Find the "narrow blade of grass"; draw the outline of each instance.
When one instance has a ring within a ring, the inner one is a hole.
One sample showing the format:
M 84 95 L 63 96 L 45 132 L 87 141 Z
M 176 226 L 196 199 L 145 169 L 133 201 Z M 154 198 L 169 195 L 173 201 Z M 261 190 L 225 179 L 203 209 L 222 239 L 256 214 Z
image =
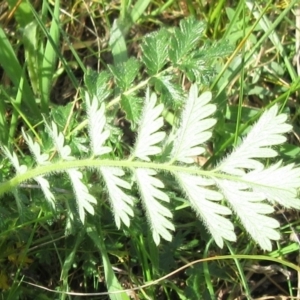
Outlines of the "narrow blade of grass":
M 9 41 L 9 40 L 1 27 L 0 28 L 0 64 L 9 78 L 13 83 L 16 88 L 19 88 L 19 84 L 23 73 L 22 68 L 16 56 L 12 46 Z M 39 116 L 39 111 L 32 91 L 27 80 L 24 77 L 24 81 L 22 95 L 22 100 L 26 105 L 33 115 Z

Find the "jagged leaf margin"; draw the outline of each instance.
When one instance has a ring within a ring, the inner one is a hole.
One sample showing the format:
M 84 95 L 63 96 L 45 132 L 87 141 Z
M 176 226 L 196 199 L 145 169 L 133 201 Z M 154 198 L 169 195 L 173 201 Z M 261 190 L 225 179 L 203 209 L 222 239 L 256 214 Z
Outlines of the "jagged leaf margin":
M 160 116 L 163 110 L 163 103 L 156 106 L 157 96 L 153 93 L 150 95 L 149 89 L 147 89 L 145 102 L 144 107 L 139 125 L 138 135 L 132 155 L 132 156 L 146 161 L 150 161 L 149 155 L 155 155 L 161 153 L 161 148 L 157 144 L 161 142 L 165 138 L 166 132 L 158 131 L 163 125 L 163 118 Z
M 138 168 L 133 170 L 141 196 L 142 201 L 148 221 L 152 230 L 153 238 L 156 244 L 159 244 L 161 237 L 167 240 L 171 240 L 171 235 L 169 230 L 175 230 L 174 225 L 167 219 L 172 217 L 170 210 L 163 206 L 160 202 L 161 201 L 169 202 L 169 196 L 161 190 L 164 186 L 161 180 L 160 180 L 154 176 L 158 174 L 155 170 Z M 150 92 L 148 88 L 146 95 L 145 103 L 140 122 L 140 125 L 138 135 L 133 154 L 131 159 L 136 158 L 146 161 L 150 161 L 149 156 L 160 154 L 162 150 L 158 144 L 165 138 L 166 132 L 158 131 L 163 125 L 163 118 L 160 116 L 163 109 L 163 104 L 159 104 L 156 106 L 157 97 L 153 92 L 150 96 Z
M 193 157 L 203 154 L 206 149 L 202 146 L 212 135 L 210 128 L 215 125 L 216 121 L 215 119 L 210 117 L 216 110 L 216 106 L 210 103 L 212 95 L 209 91 L 202 93 L 198 98 L 198 89 L 196 85 L 192 85 L 190 89 L 188 98 L 181 116 L 180 126 L 177 132 L 171 156 L 171 162 L 176 161 L 190 164 L 194 162 Z
M 149 75 L 155 75 L 163 68 L 167 61 L 168 55 L 168 49 L 170 36 L 166 29 L 161 29 L 160 31 L 149 34 L 146 36 L 142 45 L 142 60 L 146 67 L 148 71 Z
M 89 212 L 92 216 L 94 213 L 94 209 L 92 205 L 97 203 L 96 199 L 89 193 L 87 186 L 83 183 L 82 178 L 83 180 L 83 174 L 78 169 L 74 168 L 75 169 L 68 169 L 66 172 L 70 178 L 75 197 L 79 215 L 81 222 L 84 223 L 85 219 L 85 211 Z M 64 160 L 74 160 L 75 158 L 69 154 L 71 154 L 71 149 L 68 145 L 64 145 L 64 135 L 58 131 L 57 125 L 53 121 L 50 127 L 46 122 L 46 126 L 54 144 L 55 144 L 57 150 L 60 156 Z
M 211 189 L 215 183 L 210 179 L 183 173 L 176 173 L 175 176 L 179 184 L 184 191 L 192 207 L 201 219 L 219 247 L 223 247 L 224 243 L 223 239 L 234 241 L 236 240 L 236 236 L 234 232 L 234 227 L 231 221 L 224 217 L 223 215 L 231 215 L 231 210 L 225 206 L 218 203 L 223 199 L 223 195 L 220 193 Z
M 117 227 L 120 228 L 122 221 L 126 226 L 130 226 L 130 217 L 133 217 L 133 212 L 132 208 L 133 204 L 133 200 L 131 196 L 127 195 L 122 189 L 130 189 L 131 187 L 128 182 L 121 178 L 125 173 L 121 168 L 111 167 L 101 167 L 96 169 L 99 174 L 104 180 L 105 185 L 107 189 L 108 195 L 114 216 Z M 99 108 L 99 102 L 96 96 L 90 97 L 89 93 L 85 92 L 85 98 L 87 109 L 88 123 L 90 142 L 93 157 L 94 156 L 101 156 L 112 151 L 111 147 L 105 146 L 105 144 L 110 134 L 109 130 L 105 128 L 106 123 L 105 108 L 104 103 L 101 103 Z
M 266 110 L 244 139 L 240 145 L 229 155 L 225 159 L 221 161 L 217 167 L 217 169 L 223 172 L 234 175 L 241 176 L 245 174 L 245 170 L 254 169 L 258 169 L 262 170 L 264 168 L 264 164 L 255 158 L 268 158 L 277 156 L 277 151 L 269 147 L 281 144 L 286 141 L 286 137 L 282 134 L 289 132 L 291 130 L 292 126 L 286 123 L 287 118 L 286 114 L 278 114 L 278 106 L 274 105 L 270 109 Z
M 126 173 L 120 168 L 106 167 L 102 167 L 98 169 L 104 180 L 107 188 L 110 201 L 114 215 L 115 221 L 118 228 L 121 226 L 121 220 L 126 226 L 130 227 L 130 217 L 133 217 L 134 215 L 132 208 L 133 204 L 133 198 L 125 193 L 121 188 L 129 190 L 132 188 L 129 183 L 121 178 Z
M 172 236 L 169 231 L 170 230 L 174 231 L 175 229 L 173 223 L 167 218 L 172 218 L 172 214 L 169 209 L 163 206 L 159 201 L 169 202 L 169 196 L 161 190 L 164 186 L 161 180 L 160 180 L 154 176 L 158 173 L 151 169 L 145 169 L 137 168 L 134 172 L 141 195 L 142 201 L 146 214 L 148 220 L 151 228 L 154 241 L 157 245 L 160 243 L 160 237 L 171 242 Z
M 172 167 L 176 170 L 175 162 L 182 164 L 190 164 L 192 160 L 191 156 L 196 156 L 203 153 L 204 149 L 203 144 L 211 136 L 210 127 L 214 125 L 215 120 L 210 116 L 215 110 L 214 105 L 210 104 L 211 96 L 209 92 L 203 94 L 198 97 L 198 90 L 196 86 L 192 85 L 175 139 L 173 150 L 169 159 L 165 164 L 168 168 L 163 169 L 173 173 L 194 209 L 204 222 L 219 246 L 223 247 L 223 239 L 235 240 L 233 224 L 223 216 L 231 213 L 230 208 L 217 203 L 225 198 L 234 212 L 238 215 L 246 229 L 263 249 L 271 250 L 271 240 L 280 238 L 276 230 L 280 223 L 265 214 L 271 214 L 273 208 L 268 204 L 262 202 L 265 200 L 285 206 L 300 209 L 297 197 L 297 191 L 300 179 L 300 169 L 293 164 L 282 166 L 282 161 L 267 167 L 256 159 L 276 156 L 277 152 L 269 147 L 285 142 L 284 134 L 290 130 L 291 126 L 285 123 L 287 118 L 285 114 L 278 114 L 278 109 L 276 105 L 264 113 L 239 146 L 212 170 L 199 172 L 199 167 L 180 168 L 183 171 L 173 171 Z M 157 171 L 151 168 L 150 156 L 161 154 L 160 144 L 165 137 L 165 133 L 158 130 L 163 126 L 163 121 L 160 115 L 163 109 L 162 104 L 156 105 L 156 96 L 147 90 L 146 101 L 140 123 L 137 141 L 129 161 L 139 159 L 149 162 L 149 168 L 134 167 L 133 170 L 151 228 L 155 242 L 159 243 L 161 237 L 170 241 L 170 231 L 175 229 L 170 219 L 172 215 L 169 209 L 161 204 L 160 201 L 168 202 L 169 198 L 163 190 L 164 186 L 162 181 L 157 178 Z M 118 198 L 123 202 L 124 213 L 115 214 L 116 221 L 118 228 L 123 221 L 127 226 L 133 213 L 131 208 L 133 204 L 132 200 L 122 189 L 129 189 L 129 184 L 121 177 L 125 175 L 121 168 L 100 167 L 100 172 L 107 183 L 110 179 L 112 183 L 108 188 L 110 196 L 113 200 L 116 213 Z M 109 153 L 110 149 L 103 145 L 109 136 L 105 129 L 105 119 L 103 105 L 99 107 L 91 102 L 89 114 L 91 119 L 89 123 L 99 130 L 90 130 L 91 139 L 95 139 L 93 149 L 93 155 L 99 156 Z M 87 187 L 82 181 L 82 173 L 74 168 L 67 171 L 71 180 L 79 208 L 80 220 L 84 222 L 85 210 L 93 215 L 94 211 L 92 204 L 96 203 L 95 198 L 89 194 Z M 64 136 L 58 132 L 57 126 L 53 121 L 51 126 L 47 126 L 62 160 L 73 160 L 70 147 L 64 144 Z M 10 159 L 18 174 L 26 171 L 26 166 L 20 165 L 17 156 L 3 147 L 5 155 Z M 96 146 L 96 139 L 100 137 L 101 143 Z M 126 165 L 130 167 L 127 160 Z
M 104 145 L 110 135 L 110 131 L 105 128 L 106 123 L 105 110 L 105 104 L 102 102 L 99 109 L 99 100 L 95 95 L 91 98 L 88 92 L 85 93 L 85 98 L 87 109 L 88 125 L 91 149 L 94 156 L 100 156 L 107 153 L 111 152 L 112 148 Z
M 212 135 L 211 128 L 215 125 L 216 121 L 212 116 L 216 109 L 215 105 L 210 103 L 212 98 L 211 92 L 207 91 L 198 96 L 198 89 L 195 84 L 191 86 L 188 97 L 181 115 L 180 125 L 175 138 L 173 149 L 171 153 L 171 164 L 175 161 L 189 164 L 193 163 L 195 158 L 205 152 L 203 145 Z M 215 183 L 212 179 L 179 172 L 174 172 L 174 176 L 185 193 L 192 207 L 200 217 L 218 245 L 223 248 L 223 238 L 235 242 L 234 225 L 223 215 L 230 215 L 232 210 L 218 203 L 223 199 L 223 195 L 216 191 L 211 190 Z
M 22 133 L 25 140 L 38 165 L 47 165 L 51 162 L 48 161 L 49 157 L 49 155 L 45 153 L 42 153 L 41 150 L 40 145 L 36 142 L 27 134 L 25 132 L 22 127 Z M 53 209 L 55 209 L 55 197 L 51 191 L 49 181 L 43 176 L 38 176 L 33 179 L 38 183 L 42 190 L 46 199 L 52 208 Z
M 262 158 L 276 157 L 278 154 L 271 146 L 278 145 L 286 141 L 286 137 L 282 134 L 289 132 L 292 127 L 286 123 L 287 117 L 285 114 L 278 114 L 279 106 L 275 105 L 264 112 L 258 121 L 251 129 L 240 145 L 217 166 L 215 171 L 238 177 L 231 180 L 214 179 L 216 183 L 222 192 L 228 202 L 240 219 L 246 230 L 261 247 L 266 250 L 272 250 L 271 240 L 278 240 L 280 236 L 276 229 L 280 226 L 279 222 L 265 215 L 274 212 L 274 207 L 262 201 L 267 200 L 273 204 L 278 203 L 287 208 L 295 208 L 300 209 L 300 203 L 296 193 L 299 186 L 300 174 L 300 168 L 296 167 L 292 164 L 281 166 L 282 162 L 280 161 L 268 167 L 264 167 L 264 164 L 257 159 Z

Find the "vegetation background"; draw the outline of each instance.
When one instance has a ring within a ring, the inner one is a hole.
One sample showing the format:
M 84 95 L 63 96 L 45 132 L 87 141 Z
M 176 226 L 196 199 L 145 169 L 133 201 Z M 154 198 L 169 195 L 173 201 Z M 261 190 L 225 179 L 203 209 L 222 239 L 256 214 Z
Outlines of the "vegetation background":
M 212 143 L 207 146 L 212 154 L 212 163 L 227 153 L 239 137 L 241 128 L 245 131 L 264 109 L 276 103 L 281 104 L 293 127 L 286 143 L 279 148 L 285 162 L 299 162 L 299 139 L 300 9 L 298 1 L 243 1 L 210 0 L 162 1 L 158 0 L 120 1 L 45 1 L 8 0 L 0 2 L 0 141 L 17 151 L 19 156 L 29 165 L 33 163 L 21 133 L 21 128 L 25 127 L 47 146 L 47 137 L 43 131 L 43 120 L 53 119 L 69 137 L 70 146 L 75 149 L 86 136 L 75 136 L 75 132 L 83 127 L 84 119 L 80 88 L 93 89 L 92 76 L 101 71 L 115 72 L 113 67 L 133 57 L 140 59 L 142 50 L 141 44 L 146 35 L 161 28 L 178 28 L 180 21 L 192 17 L 206 24 L 202 39 L 212 44 L 219 43 L 222 56 L 211 60 L 211 66 L 201 84 L 213 92 L 219 110 L 217 126 Z M 297 272 L 299 245 L 296 233 L 300 226 L 298 212 L 277 210 L 275 217 L 281 222 L 281 239 L 270 253 L 265 253 L 239 228 L 238 243 L 227 243 L 223 250 L 218 248 L 190 208 L 180 198 L 174 216 L 176 230 L 172 242 L 163 242 L 159 247 L 155 246 L 141 216 L 133 229 L 117 230 L 107 204 L 99 220 L 102 229 L 98 236 L 89 235 L 80 226 L 73 228 L 66 220 L 67 209 L 62 206 L 58 216 L 44 203 L 41 194 L 28 184 L 24 192 L 18 195 L 19 203 L 7 193 L 0 200 L 0 289 L 2 299 L 80 299 L 85 295 L 90 299 L 235 299 L 274 299 L 279 296 L 299 298 L 300 278 Z M 140 109 L 132 109 L 132 116 L 118 106 L 113 119 L 116 130 L 116 157 L 126 157 L 136 135 L 135 123 Z M 63 202 L 70 195 L 61 178 L 56 178 L 57 200 Z M 130 89 L 142 89 L 143 95 L 149 79 L 141 69 L 139 76 L 131 85 Z M 185 74 L 173 71 L 178 83 L 186 92 L 191 83 Z M 5 159 L 0 162 L 0 182 L 9 177 L 12 171 Z M 130 289 L 124 294 L 107 294 L 118 289 Z M 166 114 L 164 119 L 172 125 L 172 118 Z M 179 104 L 171 111 L 176 115 Z M 149 285 L 141 288 L 147 281 Z

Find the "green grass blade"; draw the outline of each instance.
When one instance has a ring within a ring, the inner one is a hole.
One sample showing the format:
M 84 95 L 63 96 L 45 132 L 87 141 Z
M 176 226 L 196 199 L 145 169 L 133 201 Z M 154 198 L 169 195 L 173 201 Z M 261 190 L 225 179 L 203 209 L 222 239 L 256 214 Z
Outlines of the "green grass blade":
M 108 292 L 122 291 L 122 287 L 118 281 L 115 275 L 110 262 L 109 259 L 104 242 L 103 241 L 103 237 L 99 229 L 97 232 L 96 228 L 90 226 L 90 227 L 87 228 L 87 233 L 89 236 L 93 241 L 99 250 L 102 258 L 104 269 L 105 276 Z M 113 300 L 131 300 L 125 292 L 121 293 L 113 293 L 109 295 L 110 299 Z
M 125 39 L 126 35 L 130 28 L 140 17 L 144 12 L 148 6 L 151 1 L 149 0 L 138 0 L 136 4 L 133 7 L 129 16 L 127 10 L 127 1 L 122 1 L 120 9 L 121 13 L 119 18 L 115 20 L 111 29 L 109 44 L 110 45 L 114 60 L 114 65 L 116 65 L 125 62 L 128 58 L 127 48 Z
M 150 0 L 138 0 L 135 4 L 133 8 L 132 9 L 131 14 L 130 12 L 131 19 L 133 22 L 134 23 L 138 20 L 145 11 L 150 3 L 152 1 Z
M 115 20 L 111 29 L 109 44 L 111 47 L 112 54 L 114 59 L 114 65 L 120 64 L 126 61 L 127 61 L 128 57 L 127 48 L 126 46 L 125 35 L 122 29 L 123 25 L 121 24 L 122 22 L 118 20 Z
M 234 257 L 235 255 L 233 246 L 232 248 L 230 244 L 231 243 L 225 242 L 232 256 L 235 263 L 241 279 L 242 284 L 245 290 L 246 297 L 250 300 L 251 298 L 251 292 L 248 285 L 246 276 L 245 276 L 244 272 L 243 267 L 238 259 Z
M 7 1 L 9 5 L 10 9 L 14 9 L 16 6 L 16 9 L 14 13 L 14 17 L 19 25 L 22 27 L 24 27 L 28 24 L 34 20 L 34 18 L 31 12 L 30 7 L 26 1 L 21 1 L 21 3 L 17 0 L 7 0 Z
M 1 95 L 0 104 L 0 141 L 2 145 L 8 146 L 7 142 L 8 140 L 8 125 L 6 119 L 6 109 L 4 97 L 7 98 L 7 96 L 5 95 Z M 0 93 L 2 90 L 2 94 L 4 91 L 1 85 L 0 84 Z
M 214 288 L 212 284 L 213 281 L 212 280 L 208 265 L 208 264 L 204 259 L 203 264 L 203 266 L 204 276 L 207 288 L 210 298 L 211 299 L 215 299 L 215 293 Z M 205 258 L 209 257 L 209 253 L 211 245 L 211 244 L 213 241 L 214 240 L 210 239 L 206 246 L 204 250 L 204 257 Z
M 31 85 L 35 95 L 39 95 L 39 85 L 38 87 L 39 80 L 39 76 L 40 64 L 41 60 L 40 53 L 38 53 L 38 37 L 37 39 L 38 34 L 37 25 L 35 21 L 33 21 L 24 28 L 23 35 L 23 41 L 25 56 L 27 64 L 28 76 L 29 76 Z
M 290 76 L 293 81 L 297 78 L 297 74 L 294 67 L 292 65 L 288 56 L 287 55 L 285 50 L 280 39 L 274 29 L 273 23 L 269 20 L 265 14 L 262 15 L 262 18 L 260 18 L 261 12 L 261 11 L 256 4 L 255 6 L 251 1 L 246 1 L 247 6 L 248 6 L 255 18 L 260 19 L 259 23 L 262 28 L 265 32 L 269 32 L 268 36 L 271 41 L 283 58 L 285 64 Z M 292 8 L 297 1 L 294 1 L 290 3 L 290 4 L 279 17 L 278 20 L 281 21 Z
M 52 20 L 51 27 L 49 31 L 49 35 L 51 39 L 51 41 L 48 39 L 46 44 L 43 62 L 42 64 L 41 85 L 41 107 L 43 113 L 47 113 L 49 107 L 49 103 L 50 91 L 52 83 L 53 76 L 57 60 L 57 50 L 58 46 L 59 38 L 59 0 L 55 1 L 53 16 L 52 14 Z M 53 48 L 53 42 L 57 47 Z
M 52 33 L 46 28 L 42 18 L 40 16 L 31 5 L 31 9 L 33 14 L 40 28 L 46 37 L 47 39 L 47 46 L 49 42 L 49 55 L 53 55 L 53 57 L 57 56 L 62 64 L 64 68 L 74 87 L 74 88 L 78 88 L 79 84 L 71 69 L 63 55 L 61 54 L 58 45 L 58 41 L 53 40 L 53 34 L 55 36 L 59 34 L 56 30 L 63 30 L 59 26 L 58 18 L 57 16 L 58 12 L 55 10 L 53 14 L 48 4 L 49 3 L 44 3 L 50 14 L 55 23 L 53 31 L 55 32 Z M 46 103 L 48 100 L 46 99 L 47 95 L 45 90 L 45 102 L 44 106 L 46 107 Z M 80 61 L 78 62 L 84 72 L 85 69 Z M 52 84 L 52 78 L 54 74 L 55 70 L 54 69 L 50 79 Z M 73 52 L 74 48 L 70 48 L 76 58 L 76 53 Z M 66 34 L 62 33 L 63 36 L 66 37 Z M 45 84 L 47 84 L 47 80 L 45 78 Z M 55 9 L 59 9 L 56 5 Z M 39 76 L 42 77 L 43 74 Z M 50 74 L 48 78 L 50 78 Z M 48 62 L 43 62 L 46 63 Z
M 7 75 L 13 83 L 16 88 L 19 88 L 20 81 L 23 74 L 23 69 L 20 64 L 10 43 L 9 40 L 1 27 L 0 28 L 0 64 L 4 70 Z M 24 81 L 22 95 L 22 100 L 27 106 L 33 115 L 39 116 L 39 111 L 32 91 L 27 81 L 24 77 Z
M 12 100 L 13 105 L 15 108 L 12 114 L 10 122 L 9 135 L 9 144 L 12 143 L 14 138 L 17 126 L 17 122 L 19 114 L 19 112 L 21 104 L 22 94 L 24 83 L 24 72 L 23 70 L 22 75 L 16 98 Z
M 83 230 L 79 232 L 78 232 L 72 241 L 73 243 L 71 248 L 70 246 L 66 252 L 66 257 L 64 263 L 62 267 L 61 277 L 62 283 L 62 288 L 61 286 L 62 291 L 69 291 L 69 282 L 68 284 L 69 278 L 69 272 L 73 264 L 78 248 L 82 242 L 84 238 L 84 232 Z M 62 294 L 60 299 L 64 299 L 67 297 L 66 294 Z

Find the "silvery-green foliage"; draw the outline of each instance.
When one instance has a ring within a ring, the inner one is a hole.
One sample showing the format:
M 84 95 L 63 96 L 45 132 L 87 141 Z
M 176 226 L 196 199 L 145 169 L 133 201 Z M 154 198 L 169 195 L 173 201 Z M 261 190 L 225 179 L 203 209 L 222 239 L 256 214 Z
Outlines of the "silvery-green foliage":
M 33 155 L 37 164 L 40 165 L 45 165 L 49 164 L 49 155 L 45 153 L 41 153 L 41 151 L 40 147 L 38 143 L 33 141 L 33 140 L 30 136 L 26 134 L 24 130 L 22 128 L 22 133 L 25 140 L 29 148 L 29 149 Z M 47 179 L 46 179 L 42 176 L 38 176 L 33 179 L 39 184 L 39 185 L 43 191 L 44 194 L 46 199 L 52 208 L 53 209 L 55 209 L 55 197 L 51 191 L 50 189 L 50 185 Z
M 13 151 L 12 154 L 6 146 L 4 146 L 3 145 L 2 150 L 5 155 L 9 160 L 13 166 L 17 174 L 22 174 L 26 173 L 27 169 L 27 166 L 25 165 L 20 165 L 20 163 L 17 155 Z
M 133 152 L 133 156 L 146 161 L 150 161 L 149 156 L 158 154 L 161 152 L 161 148 L 157 145 L 165 138 L 165 133 L 158 130 L 162 127 L 163 123 L 163 119 L 160 115 L 163 110 L 163 104 L 156 105 L 157 99 L 155 94 L 150 95 L 149 91 L 148 89 L 140 124 L 137 140 Z
M 193 157 L 202 154 L 206 150 L 201 145 L 211 137 L 211 131 L 209 130 L 216 122 L 216 120 L 210 117 L 216 110 L 216 106 L 210 103 L 212 96 L 210 92 L 204 92 L 198 99 L 198 90 L 195 84 L 191 88 L 185 107 L 182 113 L 180 128 L 178 129 L 172 153 L 172 160 L 186 163 L 190 163 L 194 162 Z
M 88 125 L 90 140 L 90 145 L 92 150 L 92 154 L 96 156 L 100 156 L 111 151 L 111 147 L 103 146 L 109 136 L 109 132 L 106 128 L 105 130 L 106 120 L 104 112 L 105 108 L 104 103 L 101 103 L 99 109 L 98 100 L 95 95 L 91 101 L 88 93 L 86 91 L 85 96 L 87 109 L 88 121 Z
M 164 174 L 168 173 L 172 175 L 196 214 L 203 222 L 217 244 L 222 248 L 224 240 L 235 241 L 234 226 L 230 217 L 232 213 L 236 214 L 246 230 L 263 249 L 271 250 L 271 240 L 279 240 L 277 229 L 280 224 L 270 215 L 274 210 L 274 204 L 279 204 L 285 207 L 299 209 L 300 205 L 297 195 L 300 179 L 300 168 L 293 164 L 283 165 L 281 161 L 265 166 L 262 159 L 276 157 L 279 153 L 270 147 L 282 144 L 286 139 L 283 135 L 292 129 L 286 122 L 287 116 L 278 112 L 277 104 L 265 111 L 238 146 L 212 169 L 206 170 L 194 163 L 194 158 L 205 153 L 204 143 L 208 141 L 212 134 L 212 129 L 216 122 L 213 116 L 217 106 L 211 103 L 213 95 L 207 91 L 199 95 L 195 84 L 190 87 L 179 121 L 171 142 L 169 155 L 161 155 L 166 138 L 166 133 L 163 129 L 164 122 L 162 116 L 163 104 L 158 104 L 156 95 L 147 89 L 143 110 L 140 117 L 135 144 L 128 159 L 116 159 L 111 156 L 112 148 L 107 144 L 111 133 L 108 129 L 104 103 L 95 96 L 85 95 L 88 128 L 91 152 L 88 158 L 80 159 L 72 155 L 71 148 L 67 145 L 63 134 L 54 122 L 46 126 L 59 157 L 56 161 L 49 161 L 49 156 L 43 152 L 39 144 L 23 131 L 23 136 L 36 161 L 36 168 L 30 169 L 20 163 L 16 154 L 3 147 L 3 153 L 12 162 L 17 174 L 13 179 L 0 184 L 0 195 L 10 190 L 15 196 L 18 204 L 21 200 L 18 194 L 18 185 L 24 181 L 32 179 L 38 182 L 46 198 L 53 208 L 55 207 L 54 197 L 50 189 L 51 175 L 53 171 L 67 173 L 74 192 L 80 220 L 85 223 L 86 213 L 93 215 L 97 199 L 91 194 L 83 177 L 88 170 L 81 167 L 87 167 L 98 173 L 104 185 L 118 229 L 122 225 L 131 226 L 130 221 L 134 216 L 134 196 L 131 192 L 132 185 L 136 184 L 143 207 L 156 244 L 160 243 L 161 239 L 170 240 L 175 229 L 172 219 L 173 214 L 167 204 L 171 201 L 164 184 Z
M 83 183 L 82 178 L 83 180 L 83 174 L 76 168 L 71 168 L 65 171 L 69 176 L 76 200 L 80 220 L 84 223 L 85 215 L 85 211 L 89 212 L 90 214 L 94 214 L 94 207 L 91 205 L 97 203 L 96 199 L 89 193 L 87 186 Z M 64 135 L 59 131 L 57 126 L 53 121 L 51 126 L 47 125 L 47 129 L 49 132 L 56 149 L 58 153 L 62 160 L 76 160 L 71 154 L 71 149 L 68 145 L 64 145 L 65 143 Z M 99 127 L 99 121 L 96 126 Z
M 130 184 L 126 181 L 121 178 L 125 173 L 121 168 L 105 167 L 100 167 L 98 170 L 100 174 L 103 178 L 105 182 L 108 192 L 109 197 L 113 212 L 114 212 L 115 220 L 117 227 L 120 228 L 122 221 L 126 226 L 130 226 L 130 217 L 134 216 L 132 208 L 133 206 L 133 199 L 130 195 L 126 194 L 123 190 L 124 189 L 130 190 Z

